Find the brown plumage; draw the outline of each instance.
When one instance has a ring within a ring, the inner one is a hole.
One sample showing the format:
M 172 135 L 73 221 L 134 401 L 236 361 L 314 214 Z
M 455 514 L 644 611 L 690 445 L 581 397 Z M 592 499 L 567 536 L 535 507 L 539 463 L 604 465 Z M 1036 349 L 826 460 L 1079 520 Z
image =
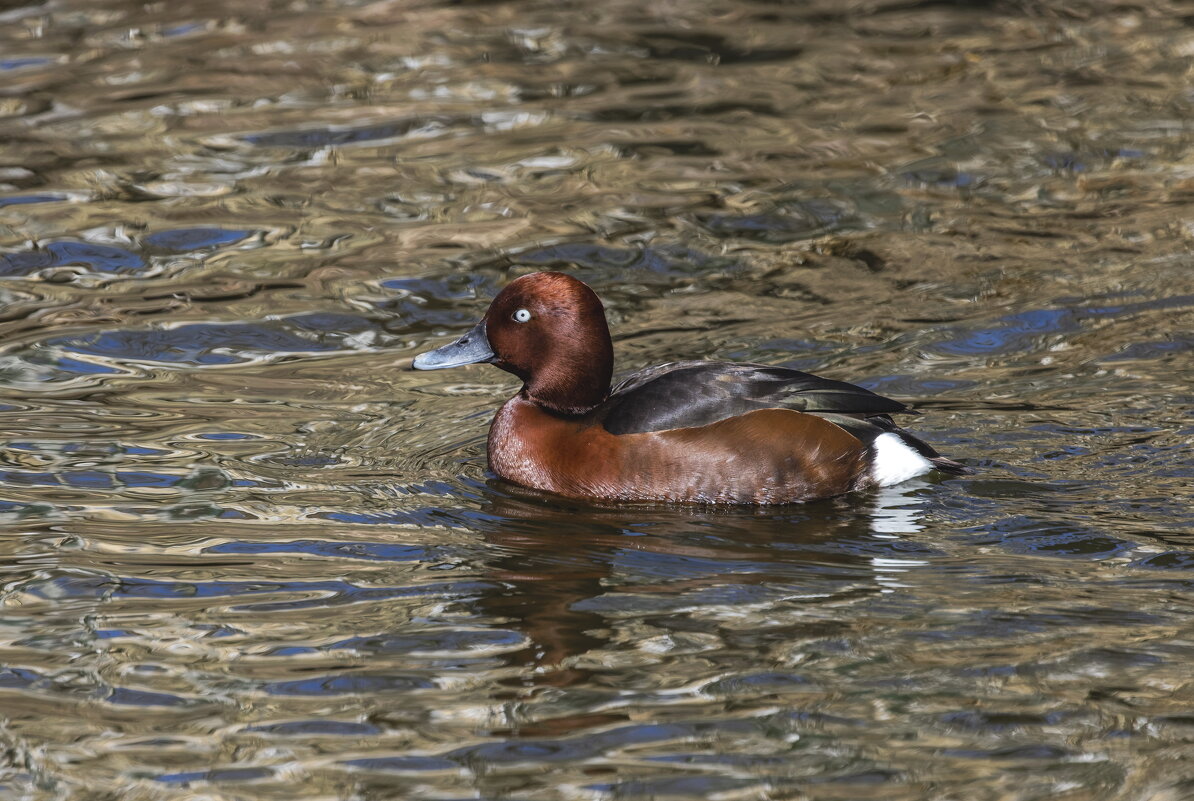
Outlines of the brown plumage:
M 763 409 L 698 427 L 620 435 L 611 434 L 599 423 L 587 417 L 566 419 L 545 410 L 520 394 L 501 407 L 491 427 L 488 443 L 490 467 L 500 476 L 514 483 L 571 497 L 634 501 L 672 501 L 726 503 L 790 503 L 844 493 L 856 488 L 866 469 L 866 448 L 856 437 L 817 416 L 781 409 Z

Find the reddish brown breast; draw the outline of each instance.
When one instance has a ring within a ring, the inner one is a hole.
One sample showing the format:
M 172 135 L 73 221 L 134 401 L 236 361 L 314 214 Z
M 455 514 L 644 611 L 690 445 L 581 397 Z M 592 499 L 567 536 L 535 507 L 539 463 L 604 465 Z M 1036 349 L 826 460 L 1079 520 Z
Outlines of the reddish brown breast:
M 867 450 L 854 436 L 820 417 L 785 409 L 762 409 L 704 426 L 615 436 L 604 429 L 593 416 L 570 420 L 545 411 L 518 395 L 498 410 L 488 437 L 489 464 L 497 475 L 514 483 L 567 496 L 630 501 L 675 501 L 729 503 L 792 503 L 828 497 L 853 490 L 866 480 Z

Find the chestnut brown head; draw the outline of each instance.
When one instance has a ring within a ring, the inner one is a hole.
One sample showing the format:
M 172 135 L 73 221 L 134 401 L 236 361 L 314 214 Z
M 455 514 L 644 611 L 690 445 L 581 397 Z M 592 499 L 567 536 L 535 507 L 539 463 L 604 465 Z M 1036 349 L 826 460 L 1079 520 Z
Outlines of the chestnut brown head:
M 560 272 L 541 272 L 520 277 L 503 289 L 491 304 L 484 318 L 467 334 L 454 343 L 416 357 L 414 369 L 438 369 L 486 361 L 516 375 L 524 381 L 523 395 L 545 408 L 564 415 L 584 414 L 605 400 L 612 372 L 612 346 L 602 304 L 594 292 L 583 282 Z

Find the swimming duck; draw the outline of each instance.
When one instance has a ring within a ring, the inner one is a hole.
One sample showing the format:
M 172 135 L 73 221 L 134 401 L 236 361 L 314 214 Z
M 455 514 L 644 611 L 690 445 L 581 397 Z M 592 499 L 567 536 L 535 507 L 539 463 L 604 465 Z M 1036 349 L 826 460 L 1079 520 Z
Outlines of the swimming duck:
M 598 500 L 751 504 L 775 504 L 811 501 L 871 487 L 889 486 L 935 470 L 950 473 L 968 472 L 962 464 L 946 458 L 893 422 L 891 414 L 911 411 L 904 404 L 853 385 L 782 367 L 745 363 L 682 361 L 645 368 L 611 388 L 613 349 L 602 302 L 586 284 L 561 272 L 538 272 L 515 279 L 496 296 L 483 318 L 457 341 L 415 357 L 412 367 L 423 371 L 480 363 L 490 363 L 522 379 L 522 389 L 499 409 L 491 424 L 487 448 L 490 467 L 499 477 L 522 486 L 569 497 Z

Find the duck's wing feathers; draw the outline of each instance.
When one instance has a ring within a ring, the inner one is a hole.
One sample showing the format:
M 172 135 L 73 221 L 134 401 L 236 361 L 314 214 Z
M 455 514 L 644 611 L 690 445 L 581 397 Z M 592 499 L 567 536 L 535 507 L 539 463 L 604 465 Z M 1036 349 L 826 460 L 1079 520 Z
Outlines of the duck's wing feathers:
M 677 362 L 646 369 L 629 377 L 615 388 L 607 402 L 603 425 L 612 434 L 628 434 L 702 426 L 758 409 L 783 408 L 815 413 L 821 412 L 865 417 L 910 411 L 905 405 L 848 383 L 831 380 L 787 368 L 753 364 L 706 362 Z

